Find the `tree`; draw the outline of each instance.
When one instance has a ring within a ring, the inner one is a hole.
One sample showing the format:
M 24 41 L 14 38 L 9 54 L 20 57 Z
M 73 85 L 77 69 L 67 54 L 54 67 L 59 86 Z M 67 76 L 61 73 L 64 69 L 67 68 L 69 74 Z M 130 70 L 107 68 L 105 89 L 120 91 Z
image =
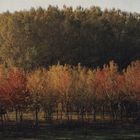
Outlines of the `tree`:
M 25 110 L 28 105 L 28 100 L 29 96 L 27 91 L 26 90 L 26 77 L 24 71 L 22 71 L 21 69 L 13 68 L 12 68 L 8 70 L 7 77 L 7 82 L 8 86 L 7 90 L 9 93 L 10 99 L 12 106 L 15 110 L 16 114 L 16 120 L 17 124 L 20 118 L 20 121 L 22 121 L 23 111 L 24 108 Z
M 131 65 L 130 64 L 127 68 L 125 72 L 124 70 L 125 82 L 126 90 L 128 98 L 127 97 L 128 103 L 127 101 L 126 107 L 127 111 L 131 113 L 132 114 L 133 111 L 133 117 L 135 117 L 135 112 L 137 112 L 139 104 L 140 96 L 140 81 L 139 83 L 140 79 L 139 77 L 140 73 L 139 70 L 140 66 L 140 62 L 138 61 L 134 62 L 132 62 Z M 131 112 L 130 111 L 131 109 Z
M 31 106 L 31 110 L 32 108 L 35 113 L 35 125 L 37 128 L 39 124 L 38 124 L 39 122 L 38 113 L 40 109 L 41 96 L 40 91 L 42 88 L 42 71 L 43 70 L 39 69 L 35 71 L 33 71 L 27 74 L 27 90 L 28 90 L 30 94 Z
M 64 65 L 66 66 L 63 66 L 59 64 L 58 65 L 50 67 L 49 72 L 48 70 L 48 75 L 50 86 L 51 87 L 54 89 L 54 93 L 56 92 L 58 94 L 59 98 L 59 105 L 61 106 L 60 111 L 61 109 L 61 119 L 62 117 L 62 111 L 65 107 L 65 111 L 67 115 L 68 120 L 69 118 L 69 114 L 71 106 L 71 91 L 70 93 L 71 89 L 71 70 L 70 66 Z

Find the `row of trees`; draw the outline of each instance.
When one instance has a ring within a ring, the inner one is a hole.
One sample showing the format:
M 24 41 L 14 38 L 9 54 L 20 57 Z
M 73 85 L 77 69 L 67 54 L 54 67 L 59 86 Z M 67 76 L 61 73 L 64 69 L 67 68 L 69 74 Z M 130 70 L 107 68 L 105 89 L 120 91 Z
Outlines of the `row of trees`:
M 10 112 L 15 112 L 16 122 L 22 121 L 22 116 L 25 111 L 29 111 L 35 114 L 35 124 L 38 125 L 39 116 L 38 115 L 39 111 L 44 112 L 46 120 L 52 121 L 54 116 L 58 119 L 66 119 L 71 120 L 73 116 L 76 116 L 78 120 L 81 119 L 83 120 L 86 119 L 90 120 L 92 115 L 92 119 L 96 120 L 97 115 L 101 116 L 103 120 L 107 116 L 115 120 L 120 119 L 121 121 L 124 117 L 129 118 L 137 118 L 140 114 L 140 61 L 133 62 L 122 72 L 118 71 L 118 66 L 112 61 L 107 65 L 102 68 L 93 69 L 89 69 L 85 67 L 81 67 L 80 64 L 78 66 L 62 65 L 59 64 L 49 67 L 49 69 L 41 68 L 31 71 L 26 72 L 21 69 L 17 68 L 13 68 L 7 69 L 2 65 L 0 68 L 0 107 L 1 121 L 3 122 L 4 115 L 7 111 Z
M 126 67 L 132 61 L 140 59 L 140 18 L 140 14 L 134 13 L 129 13 L 118 10 L 107 10 L 102 11 L 99 7 L 92 7 L 88 9 L 84 9 L 80 7 L 76 9 L 72 9 L 72 7 L 66 7 L 64 6 L 63 10 L 56 7 L 49 6 L 46 10 L 41 8 L 35 9 L 33 8 L 29 11 L 21 11 L 13 13 L 6 12 L 0 14 L 0 62 L 4 63 L 9 66 L 10 65 L 19 66 L 25 69 L 40 67 L 47 67 L 51 65 L 55 64 L 59 61 L 63 64 L 77 65 L 78 62 L 82 65 L 90 67 L 101 66 L 113 59 L 122 68 Z

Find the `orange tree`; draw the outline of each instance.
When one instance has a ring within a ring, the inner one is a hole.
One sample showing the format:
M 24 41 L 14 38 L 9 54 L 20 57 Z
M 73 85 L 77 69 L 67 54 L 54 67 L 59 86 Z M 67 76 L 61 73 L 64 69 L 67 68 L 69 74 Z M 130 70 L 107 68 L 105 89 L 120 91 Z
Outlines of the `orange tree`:
M 26 90 L 26 77 L 24 71 L 20 69 L 16 68 L 11 68 L 8 70 L 7 77 L 7 86 L 8 86 L 7 90 L 9 93 L 10 99 L 12 106 L 14 109 L 16 113 L 16 122 L 20 121 L 19 120 L 19 118 L 21 122 L 22 120 L 23 110 L 24 108 L 25 110 L 28 105 L 28 98 L 29 100 L 28 92 Z
M 8 88 L 9 90 L 9 85 L 6 79 L 7 79 L 7 71 L 3 65 L 1 65 L 0 68 L 0 111 L 1 123 L 3 126 L 3 121 L 4 117 L 2 117 L 6 114 L 7 110 L 11 107 L 11 100 L 9 92 Z
M 117 84 L 116 79 L 119 73 L 118 74 L 117 65 L 112 61 L 108 64 L 110 65 L 104 65 L 103 69 L 102 70 L 102 77 L 101 77 L 102 79 L 100 83 L 102 87 L 102 89 L 101 89 L 103 93 L 103 95 L 106 101 L 107 106 L 111 109 L 110 110 L 111 115 L 113 118 L 114 120 L 114 116 L 116 119 L 117 115 L 118 102 L 117 97 Z
M 140 61 L 135 61 L 137 62 L 132 62 L 131 65 L 128 66 L 126 70 L 125 72 L 124 70 L 125 82 L 126 89 L 127 95 L 127 101 L 125 106 L 127 113 L 127 115 L 132 115 L 130 116 L 135 117 L 136 114 L 134 113 L 138 112 L 139 105 L 140 99 Z

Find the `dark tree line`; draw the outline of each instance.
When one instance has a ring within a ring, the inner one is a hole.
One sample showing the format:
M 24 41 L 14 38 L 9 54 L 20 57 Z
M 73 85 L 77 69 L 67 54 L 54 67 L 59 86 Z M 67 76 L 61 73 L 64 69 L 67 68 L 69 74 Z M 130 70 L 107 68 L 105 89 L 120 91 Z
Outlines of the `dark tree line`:
M 0 59 L 1 63 L 5 63 L 6 67 L 12 65 L 22 67 L 26 69 L 33 68 L 41 66 L 46 67 L 50 65 L 55 64 L 59 61 L 63 64 L 65 63 L 73 65 L 77 65 L 79 62 L 83 65 L 90 67 L 102 66 L 105 63 L 107 63 L 111 60 L 113 60 L 119 64 L 120 68 L 124 68 L 132 61 L 140 59 L 140 14 L 134 13 L 129 13 L 118 10 L 107 10 L 102 11 L 99 7 L 93 7 L 89 9 L 84 9 L 80 7 L 76 9 L 72 9 L 71 7 L 65 7 L 62 9 L 55 7 L 49 6 L 46 10 L 41 8 L 35 9 L 33 8 L 29 11 L 23 11 L 11 13 L 7 12 L 0 14 Z

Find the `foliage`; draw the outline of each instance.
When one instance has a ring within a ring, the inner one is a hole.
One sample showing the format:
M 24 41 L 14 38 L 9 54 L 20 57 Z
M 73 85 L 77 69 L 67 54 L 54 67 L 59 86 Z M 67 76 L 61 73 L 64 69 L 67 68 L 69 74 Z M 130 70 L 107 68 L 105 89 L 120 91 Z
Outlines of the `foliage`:
M 85 66 L 92 67 L 102 66 L 103 64 L 108 63 L 111 59 L 118 63 L 120 69 L 126 67 L 132 61 L 140 59 L 140 42 L 139 38 L 140 34 L 140 15 L 135 13 L 129 13 L 118 10 L 106 10 L 102 11 L 99 7 L 92 7 L 89 9 L 85 9 L 81 8 L 73 9 L 70 7 L 65 7 L 62 9 L 55 7 L 50 6 L 46 10 L 41 8 L 35 9 L 33 8 L 29 11 L 23 11 L 12 13 L 7 12 L 0 14 L 0 57 L 1 63 L 5 63 L 6 66 L 11 66 L 22 67 L 27 70 L 42 66 L 45 67 L 55 64 L 59 61 L 63 64 L 77 65 L 78 62 Z

